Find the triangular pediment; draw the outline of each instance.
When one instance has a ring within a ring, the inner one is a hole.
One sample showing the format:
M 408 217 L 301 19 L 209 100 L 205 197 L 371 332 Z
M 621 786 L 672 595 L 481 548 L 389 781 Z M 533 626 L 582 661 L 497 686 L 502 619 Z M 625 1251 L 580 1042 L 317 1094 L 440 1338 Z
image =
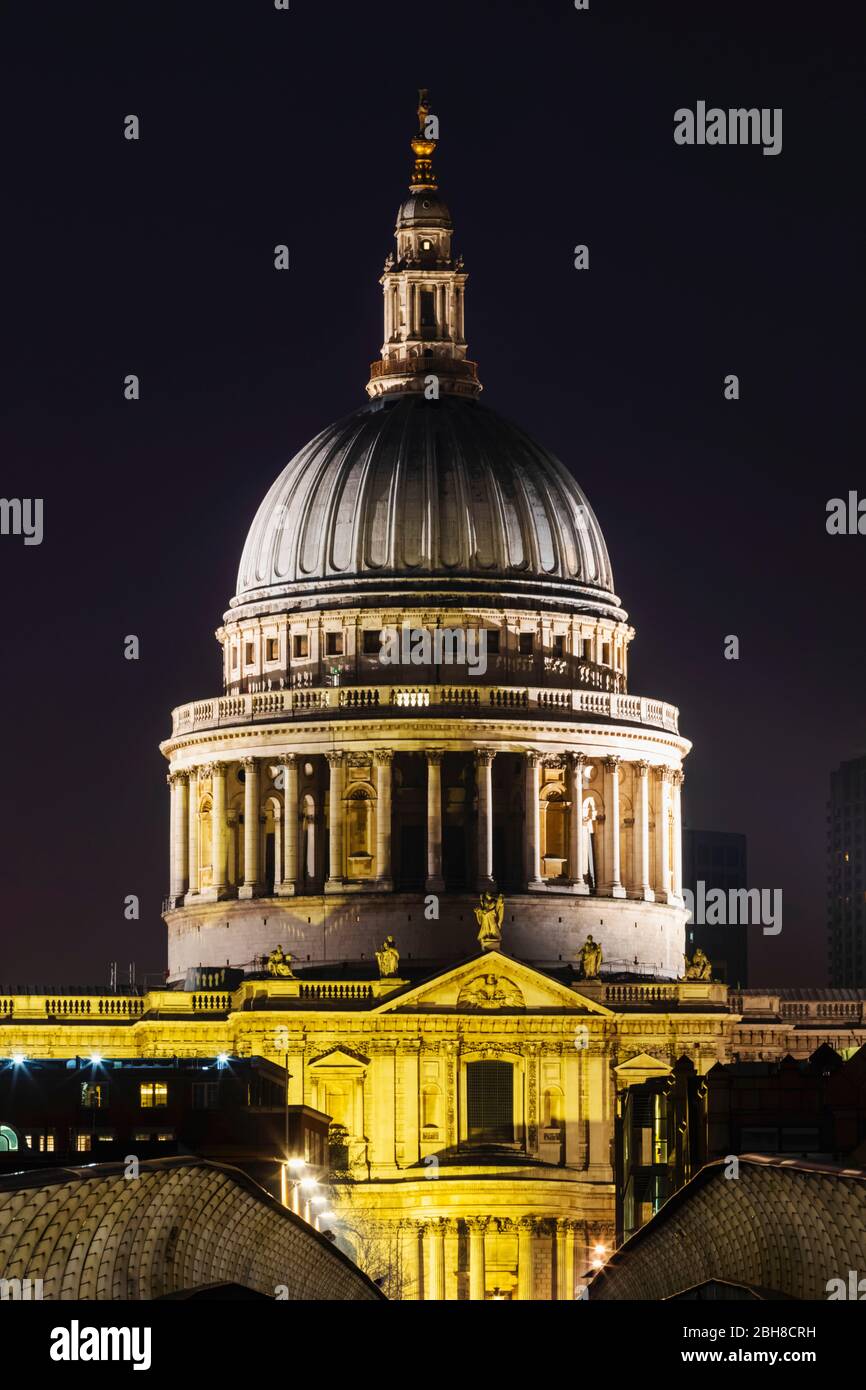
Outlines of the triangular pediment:
M 666 1076 L 672 1074 L 672 1068 L 662 1060 L 642 1051 L 613 1069 L 622 1081 L 637 1080 L 646 1080 L 656 1077 Z
M 373 1012 L 427 1011 L 464 1013 L 489 1012 L 564 1012 L 612 1017 L 612 1011 L 531 966 L 493 950 L 446 970 L 419 985 L 384 1000 Z
M 317 1057 L 308 1064 L 307 1070 L 323 1070 L 332 1068 L 343 1069 L 361 1069 L 368 1065 L 370 1059 L 360 1054 L 355 1054 L 343 1048 L 335 1047 Z

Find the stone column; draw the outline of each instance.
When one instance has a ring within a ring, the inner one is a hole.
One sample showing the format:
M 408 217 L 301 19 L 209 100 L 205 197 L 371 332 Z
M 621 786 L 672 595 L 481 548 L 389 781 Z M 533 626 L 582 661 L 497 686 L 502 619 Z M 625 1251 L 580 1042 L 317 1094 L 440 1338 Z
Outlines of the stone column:
M 469 1235 L 469 1297 L 471 1301 L 483 1301 L 486 1296 L 485 1239 L 488 1217 L 468 1217 L 467 1224 Z
M 414 1220 L 409 1219 L 401 1224 L 402 1246 L 403 1280 L 402 1299 L 409 1301 L 418 1301 L 424 1298 L 421 1250 L 421 1236 L 418 1223 Z
M 649 835 L 649 764 L 645 761 L 639 761 L 633 765 L 638 782 L 638 788 L 635 807 L 636 817 L 635 838 L 637 881 L 634 895 L 646 901 L 654 901 L 650 880 Z
M 586 1175 L 591 1181 L 611 1182 L 611 1143 L 613 1126 L 609 1108 L 609 1077 L 607 1057 L 602 1053 L 588 1053 L 587 1058 L 587 1114 L 589 1134 L 589 1160 Z
M 224 897 L 227 890 L 227 830 L 226 807 L 226 763 L 215 762 L 212 766 L 212 885 L 213 895 L 217 898 Z
M 681 770 L 676 770 L 672 773 L 673 829 L 673 857 L 672 872 L 673 882 L 672 889 L 674 895 L 678 900 L 682 900 L 683 891 L 682 872 L 682 805 L 681 790 L 684 780 L 684 775 Z
M 457 1301 L 459 1294 L 458 1272 L 459 1256 L 459 1224 L 457 1218 L 444 1218 L 442 1223 L 444 1230 L 444 1298 L 448 1301 Z
M 441 1301 L 445 1299 L 445 1257 L 444 1246 L 445 1230 L 444 1223 L 438 1219 L 434 1219 L 425 1227 L 424 1236 L 426 1255 L 425 1299 Z
M 244 773 L 244 881 L 239 889 L 238 898 L 252 898 L 261 892 L 260 857 L 259 767 L 256 758 L 248 757 L 241 760 Z
M 620 821 L 618 769 L 620 758 L 612 756 L 604 759 L 605 842 L 603 895 L 613 897 L 625 897 L 626 893 L 621 881 L 620 854 Z
M 443 750 L 428 750 L 427 755 L 427 875 L 425 887 L 426 893 L 438 893 L 444 889 L 444 880 L 442 876 L 442 819 L 441 766 L 443 755 Z
M 330 771 L 329 820 L 329 877 L 325 885 L 325 892 L 342 891 L 344 882 L 343 867 L 344 821 L 343 789 L 344 777 L 344 755 L 342 751 L 332 751 L 326 754 Z
M 573 1301 L 575 1292 L 574 1263 L 574 1233 L 575 1221 L 561 1217 L 557 1222 L 556 1265 L 557 1300 Z
M 199 772 L 197 767 L 189 770 L 188 805 L 188 874 L 189 882 L 188 897 L 200 892 L 199 845 Z
M 579 894 L 588 894 L 589 887 L 585 880 L 587 869 L 585 858 L 585 839 L 583 831 L 583 794 L 586 757 L 581 753 L 571 753 L 568 759 L 568 791 L 571 808 L 569 826 L 569 874 L 574 891 Z
M 524 799 L 526 860 L 525 869 L 527 887 L 531 889 L 542 887 L 540 868 L 540 775 L 541 754 L 530 750 L 526 754 L 525 789 Z
M 657 768 L 658 786 L 658 802 L 656 818 L 657 861 L 659 881 L 656 885 L 655 897 L 657 901 L 667 903 L 672 902 L 669 833 L 671 770 L 665 766 Z
M 391 859 L 391 786 L 393 750 L 380 749 L 375 751 L 377 800 L 376 807 L 376 869 L 379 888 L 389 890 L 393 887 Z
M 291 896 L 297 894 L 299 877 L 298 848 L 299 813 L 298 790 L 298 762 L 296 753 L 288 753 L 280 758 L 283 786 L 283 848 L 282 881 L 276 888 L 279 896 Z
M 170 773 L 167 779 L 170 785 L 171 807 L 171 833 L 170 898 L 173 907 L 181 905 L 187 888 L 188 874 L 189 833 L 188 828 L 188 777 L 185 771 Z
M 493 875 L 493 827 L 492 804 L 492 765 L 495 752 L 490 749 L 478 749 L 475 753 L 475 766 L 477 793 L 477 887 L 480 892 L 488 891 L 495 886 Z
M 536 1224 L 535 1218 L 523 1217 L 518 1222 L 518 1300 L 523 1301 L 531 1301 L 534 1297 L 534 1271 L 533 1267 L 534 1249 L 534 1240 Z

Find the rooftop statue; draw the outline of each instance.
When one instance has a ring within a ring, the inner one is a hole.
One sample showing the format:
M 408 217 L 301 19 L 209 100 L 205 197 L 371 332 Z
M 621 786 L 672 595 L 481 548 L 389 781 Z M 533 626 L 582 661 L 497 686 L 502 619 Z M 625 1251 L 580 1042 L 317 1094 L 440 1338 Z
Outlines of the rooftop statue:
M 474 909 L 474 914 L 479 927 L 478 939 L 483 951 L 498 948 L 502 941 L 501 929 L 504 916 L 504 899 L 501 893 L 495 898 L 492 894 L 486 892 L 481 895 L 479 906 Z
M 375 952 L 381 978 L 396 976 L 400 957 L 392 935 L 388 935 L 385 940 L 381 949 Z
M 690 961 L 687 954 L 684 958 L 686 963 L 685 978 L 688 981 L 699 981 L 712 982 L 712 963 L 700 947 L 697 947 Z
M 281 978 L 295 978 L 292 969 L 292 963 L 293 957 L 289 954 L 284 952 L 282 947 L 279 945 L 272 950 L 267 958 L 267 968 L 270 975 Z
M 581 978 L 585 980 L 594 980 L 599 978 L 602 961 L 602 948 L 599 943 L 595 943 L 591 933 L 587 938 L 580 952 L 579 962 L 581 973 Z

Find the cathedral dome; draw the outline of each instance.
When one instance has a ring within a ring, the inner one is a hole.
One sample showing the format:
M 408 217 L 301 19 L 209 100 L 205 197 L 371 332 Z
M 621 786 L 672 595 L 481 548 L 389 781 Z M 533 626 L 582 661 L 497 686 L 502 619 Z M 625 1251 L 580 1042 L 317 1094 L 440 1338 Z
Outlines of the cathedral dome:
M 377 399 L 322 431 L 291 460 L 267 493 L 254 520 L 244 548 L 230 617 L 237 618 L 239 609 L 261 613 L 348 603 L 372 604 L 444 596 L 463 602 L 537 604 L 625 619 L 614 591 L 608 552 L 598 523 L 585 495 L 564 465 L 517 427 L 474 400 L 448 394 L 433 402 L 413 392 Z

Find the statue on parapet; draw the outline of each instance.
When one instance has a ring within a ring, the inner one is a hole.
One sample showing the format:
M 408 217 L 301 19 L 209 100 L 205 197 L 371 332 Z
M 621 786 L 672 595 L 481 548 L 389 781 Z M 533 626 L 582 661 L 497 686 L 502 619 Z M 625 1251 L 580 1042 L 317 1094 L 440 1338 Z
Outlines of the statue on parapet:
M 478 940 L 483 950 L 497 949 L 501 946 L 502 936 L 501 930 L 504 917 L 504 897 L 500 892 L 496 898 L 491 893 L 485 892 L 480 895 L 479 906 L 473 910 L 479 927 Z
M 711 961 L 700 947 L 697 947 L 691 959 L 686 955 L 684 959 L 686 964 L 685 975 L 685 981 L 694 981 L 711 982 L 713 966 Z
M 267 968 L 269 975 L 279 978 L 295 978 L 292 969 L 292 955 L 284 952 L 282 946 L 278 944 L 270 953 L 267 958 Z
M 601 944 L 595 942 L 590 933 L 581 949 L 579 959 L 581 978 L 588 981 L 599 979 L 603 956 Z
M 385 938 L 382 949 L 375 952 L 381 978 L 396 976 L 398 970 L 400 957 L 394 941 L 394 937 L 390 935 Z

